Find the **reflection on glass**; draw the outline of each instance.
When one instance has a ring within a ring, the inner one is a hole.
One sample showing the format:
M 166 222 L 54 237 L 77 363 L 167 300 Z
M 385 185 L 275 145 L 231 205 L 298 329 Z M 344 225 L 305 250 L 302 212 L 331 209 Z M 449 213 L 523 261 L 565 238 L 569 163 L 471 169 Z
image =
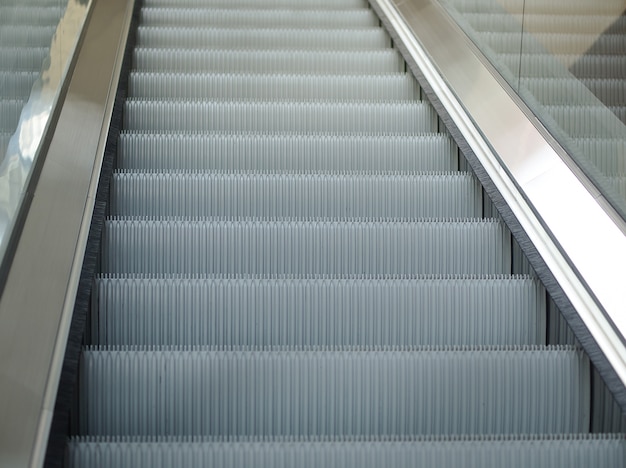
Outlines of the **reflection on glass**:
M 8 234 L 12 228 L 29 179 L 34 161 L 38 155 L 42 139 L 49 125 L 50 115 L 55 105 L 90 4 L 90 0 L 0 0 L 0 260 L 5 253 Z
M 626 219 L 626 15 L 626 0 L 439 0 L 513 87 L 618 211 Z

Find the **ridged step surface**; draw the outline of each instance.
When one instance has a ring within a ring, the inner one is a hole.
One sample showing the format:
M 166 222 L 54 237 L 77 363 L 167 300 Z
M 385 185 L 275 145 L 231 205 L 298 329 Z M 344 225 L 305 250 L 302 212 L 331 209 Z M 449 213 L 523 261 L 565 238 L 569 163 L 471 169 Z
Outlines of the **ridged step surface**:
M 414 103 L 398 102 L 383 103 L 291 102 L 195 102 L 128 100 L 124 109 L 126 129 L 136 131 L 164 132 L 288 132 L 347 133 L 373 133 L 413 134 L 417 132 L 427 133 L 437 131 L 438 127 L 438 117 L 432 106 L 419 102 Z
M 181 27 L 219 27 L 256 28 L 272 28 L 279 24 L 284 28 L 308 28 L 313 29 L 328 28 L 363 28 L 379 26 L 379 19 L 369 8 L 358 9 L 336 10 L 330 16 L 326 10 L 264 9 L 246 9 L 242 8 L 228 9 L 221 9 L 193 7 L 189 8 L 142 8 L 140 16 L 142 24 L 148 27 L 158 26 Z
M 557 31 L 573 30 L 580 33 L 589 34 L 596 34 L 610 26 L 612 31 L 619 31 L 626 32 L 626 19 L 622 18 L 616 19 L 614 15 L 571 15 L 566 14 L 554 15 L 527 14 L 521 15 L 513 15 L 506 13 L 464 13 L 463 18 L 477 31 L 504 32 L 521 31 L 522 21 L 526 31 L 545 33 L 550 33 Z
M 318 49 L 325 50 L 368 49 L 385 48 L 390 46 L 390 40 L 384 31 L 379 28 L 369 28 L 345 30 L 329 29 L 239 29 L 217 28 L 212 29 L 196 28 L 139 27 L 137 34 L 137 46 L 151 48 L 197 48 L 258 49 Z
M 273 468 L 295 466 L 314 468 L 377 468 L 383 466 L 392 466 L 398 468 L 412 468 L 416 466 L 450 467 L 459 466 L 475 466 L 485 468 L 501 468 L 504 462 L 510 468 L 534 467 L 539 468 L 609 468 L 623 465 L 626 441 L 620 436 L 567 435 L 554 437 L 489 437 L 458 437 L 402 438 L 387 440 L 380 438 L 357 439 L 337 438 L 312 442 L 289 438 L 265 441 L 227 441 L 209 438 L 126 438 L 84 437 L 71 439 L 69 446 L 70 466 L 89 466 L 93 468 L 163 468 L 171 466 L 204 466 L 230 468 Z
M 129 92 L 136 98 L 150 99 L 154 98 L 188 100 L 243 100 L 266 101 L 298 100 L 302 101 L 331 100 L 354 101 L 358 100 L 371 101 L 397 101 L 401 100 L 414 101 L 420 97 L 420 89 L 413 77 L 403 73 L 384 75 L 358 76 L 314 75 L 251 75 L 237 74 L 219 75 L 197 74 L 191 75 L 152 73 L 130 73 Z
M 510 272 L 510 232 L 498 221 L 469 220 L 461 222 L 445 221 L 414 221 L 407 222 L 298 220 L 288 221 L 247 220 L 241 221 L 219 220 L 192 220 L 186 219 L 158 220 L 123 218 L 106 221 L 106 238 L 103 243 L 103 271 L 110 273 L 152 273 L 295 274 L 504 274 Z
M 201 72 L 226 73 L 288 73 L 327 74 L 331 73 L 342 74 L 387 74 L 405 71 L 405 65 L 399 53 L 390 49 L 344 51 L 286 50 L 248 50 L 158 49 L 136 48 L 133 55 L 135 68 L 140 71 L 197 73 Z
M 168 7 L 205 7 L 209 6 L 213 8 L 250 8 L 279 9 L 283 8 L 298 9 L 321 9 L 330 10 L 361 9 L 368 5 L 362 0 L 300 0 L 296 2 L 292 0 L 269 0 L 265 1 L 253 0 L 146 0 L 144 3 L 145 7 L 161 6 Z
M 188 216 L 193 217 L 216 216 L 223 217 L 318 218 L 322 217 L 380 219 L 412 219 L 440 217 L 447 218 L 473 218 L 482 215 L 482 197 L 481 186 L 471 174 L 448 173 L 409 175 L 382 174 L 322 173 L 290 174 L 179 172 L 149 173 L 142 172 L 117 172 L 112 178 L 111 213 L 120 216 Z
M 0 6 L 0 23 L 9 25 L 42 26 L 48 25 L 56 27 L 63 13 L 63 8 L 61 5 L 51 6 L 38 5 L 30 6 L 12 5 L 10 6 Z
M 39 75 L 39 73 L 34 71 L 30 72 L 26 71 L 18 72 L 0 71 L 0 94 L 6 99 L 22 99 L 27 98 L 30 94 L 33 84 Z
M 24 100 L 16 100 L 13 99 L 9 100 L 0 100 L 0 131 L 5 132 L 11 132 L 15 131 L 23 107 L 25 103 Z
M 159 276 L 155 277 L 106 275 L 97 279 L 99 316 L 95 333 L 97 342 L 110 345 L 160 345 L 263 346 L 379 346 L 544 344 L 547 319 L 543 287 L 530 277 L 487 276 L 475 277 L 322 277 L 318 278 L 290 277 L 277 278 L 249 277 L 240 278 Z
M 33 47 L 49 47 L 53 36 L 56 30 L 56 24 L 48 26 L 35 26 L 13 25 L 3 25 L 0 29 L 0 43 L 4 47 L 18 46 L 25 49 Z
M 82 362 L 81 430 L 85 435 L 210 435 L 299 436 L 368 435 L 576 433 L 586 430 L 589 424 L 589 388 L 583 383 L 589 379 L 589 362 L 581 352 L 571 348 L 516 348 L 468 349 L 429 348 L 403 351 L 311 351 L 285 348 L 281 350 L 161 350 L 157 348 L 103 349 L 85 349 Z
M 0 43 L 0 71 L 40 71 L 44 60 L 48 54 L 48 48 L 42 47 L 33 47 L 26 49 L 15 47 L 5 46 Z
M 257 134 L 253 135 L 231 134 L 201 135 L 177 134 L 149 134 L 124 132 L 120 137 L 118 160 L 119 167 L 124 169 L 157 170 L 274 171 L 280 172 L 361 171 L 367 172 L 382 171 L 402 172 L 445 171 L 458 169 L 458 158 L 456 146 L 450 136 L 440 134 L 399 136 L 377 135 L 277 135 Z

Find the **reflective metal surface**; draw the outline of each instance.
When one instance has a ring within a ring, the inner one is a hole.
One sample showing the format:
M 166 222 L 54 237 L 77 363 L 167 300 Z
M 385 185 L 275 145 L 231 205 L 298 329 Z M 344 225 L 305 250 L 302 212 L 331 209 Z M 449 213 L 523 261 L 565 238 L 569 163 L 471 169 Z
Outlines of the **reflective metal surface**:
M 626 383 L 626 354 L 624 344 L 626 333 L 626 229 L 622 220 L 584 177 L 538 121 L 493 69 L 487 68 L 470 41 L 437 4 L 430 0 L 374 0 L 377 6 L 390 21 L 411 56 L 420 68 L 497 188 L 536 247 L 559 284 L 593 336 L 622 383 Z
M 100 0 L 95 3 L 71 80 L 15 254 L 0 303 L 0 440 L 0 466 L 21 467 L 42 465 L 47 441 L 87 237 L 89 230 L 100 167 L 132 10 L 133 2 L 126 0 Z M 16 168 L 16 179 L 24 174 Z
M 34 84 L 29 99 L 22 110 L 16 131 L 10 139 L 6 153 L 0 163 L 0 260 L 4 256 L 10 233 L 14 225 L 38 155 L 47 130 L 53 122 L 53 110 L 62 91 L 63 85 L 79 40 L 92 0 L 69 0 L 52 39 L 48 55 L 44 60 L 44 65 L 40 76 Z

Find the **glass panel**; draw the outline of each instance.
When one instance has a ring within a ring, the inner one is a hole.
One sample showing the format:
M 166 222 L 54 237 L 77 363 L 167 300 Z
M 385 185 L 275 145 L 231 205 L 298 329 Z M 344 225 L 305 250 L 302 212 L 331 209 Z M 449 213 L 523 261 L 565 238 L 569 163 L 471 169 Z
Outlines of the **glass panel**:
M 0 259 L 3 258 L 10 232 L 13 226 L 45 134 L 50 122 L 50 117 L 56 103 L 89 8 L 91 0 L 0 0 Z
M 439 0 L 442 4 L 527 104 L 622 216 L 626 218 L 626 17 L 626 0 Z

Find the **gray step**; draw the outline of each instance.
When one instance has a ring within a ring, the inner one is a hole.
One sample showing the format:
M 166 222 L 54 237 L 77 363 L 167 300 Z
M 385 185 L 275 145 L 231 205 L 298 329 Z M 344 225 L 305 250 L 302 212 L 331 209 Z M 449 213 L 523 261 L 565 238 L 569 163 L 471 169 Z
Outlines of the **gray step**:
M 383 219 L 470 218 L 482 216 L 482 189 L 476 178 L 468 173 L 440 173 L 408 175 L 399 174 L 319 173 L 293 173 L 273 174 L 253 172 L 238 173 L 208 172 L 124 172 L 113 174 L 111 193 L 111 214 L 121 216 L 175 216 L 198 217 L 215 216 L 229 218 L 350 218 Z
M 597 168 L 603 173 L 607 175 L 626 175 L 626 159 L 624 156 L 626 153 L 626 140 L 620 139 L 595 138 L 579 138 L 575 139 L 575 143 L 582 149 L 583 154 L 587 155 Z
M 51 43 L 52 38 L 56 31 L 57 25 L 56 24 L 49 26 L 36 26 L 14 25 L 3 25 L 0 29 L 0 43 L 4 47 L 9 47 L 13 46 L 29 48 L 32 47 L 49 47 Z
M 223 8 L 264 8 L 268 9 L 283 8 L 310 9 L 322 9 L 326 10 L 339 9 L 363 8 L 368 6 L 366 0 L 300 0 L 296 2 L 293 0 L 147 0 L 143 3 L 144 7 L 200 7 Z
M 391 40 L 385 31 L 381 28 L 377 27 L 358 29 L 249 29 L 227 28 L 191 28 L 147 27 L 139 26 L 137 33 L 137 46 L 149 48 L 229 49 L 300 49 L 339 50 L 387 48 L 391 46 Z
M 274 27 L 312 29 L 317 28 L 359 28 L 379 26 L 379 20 L 372 10 L 367 8 L 346 10 L 337 10 L 329 14 L 327 10 L 275 9 L 214 9 L 198 7 L 190 8 L 142 8 L 140 14 L 140 21 L 143 26 L 206 27 L 219 27 L 256 28 Z
M 536 14 L 512 15 L 504 12 L 480 13 L 467 12 L 463 14 L 463 18 L 477 31 L 506 32 L 522 31 L 522 20 L 524 24 L 524 30 L 531 33 L 547 33 L 571 31 L 573 33 L 599 34 L 610 27 L 613 32 L 621 30 L 626 33 L 626 19 L 622 17 L 615 17 L 615 15 L 574 15 L 560 14 L 556 15 Z
M 41 26 L 47 25 L 56 26 L 63 14 L 64 8 L 60 4 L 47 6 L 43 5 L 22 6 L 24 5 L 4 5 L 0 6 L 0 24 L 8 25 Z
M 510 234 L 503 224 L 490 220 L 456 222 L 440 221 L 405 222 L 332 221 L 273 221 L 169 220 L 123 219 L 107 220 L 105 227 L 105 238 L 103 242 L 102 271 L 107 273 L 270 274 L 330 274 L 334 275 L 357 274 L 506 274 L 511 272 Z
M 622 106 L 626 105 L 626 79 L 610 79 L 585 79 L 581 81 L 587 88 L 603 102 Z
M 142 71 L 200 73 L 198 72 L 233 73 L 312 74 L 316 75 L 337 74 L 352 74 L 356 75 L 371 74 L 379 75 L 405 71 L 405 63 L 397 51 L 392 49 L 341 51 L 325 51 L 255 50 L 212 50 L 156 49 L 136 48 L 133 55 L 135 69 Z
M 85 349 L 81 363 L 80 427 L 83 435 L 96 435 L 301 436 L 343 436 L 577 433 L 587 430 L 589 423 L 589 362 L 583 353 L 572 347 L 420 348 L 413 350 L 354 350 L 350 351 L 281 349 L 277 350 L 211 350 L 178 348 L 169 349 L 131 347 L 110 349 Z
M 40 71 L 44 62 L 48 57 L 49 49 L 46 47 L 32 47 L 28 48 L 14 47 L 6 47 L 0 43 L 0 71 L 16 72 L 19 71 Z
M 286 102 L 193 102 L 133 100 L 126 100 L 124 110 L 125 128 L 134 131 L 165 132 L 179 131 L 184 132 L 262 132 L 365 133 L 382 133 L 411 134 L 433 132 L 438 130 L 438 116 L 430 104 L 422 103 L 392 102 L 386 103 Z
M 544 106 L 545 110 L 568 135 L 578 138 L 583 137 L 601 137 L 610 138 L 623 135 L 623 125 L 610 110 L 600 105 L 590 106 L 554 105 Z
M 578 54 L 583 53 L 593 46 L 594 55 L 619 55 L 626 47 L 626 36 L 615 34 L 606 34 L 599 36 L 595 34 L 538 33 L 523 36 L 523 43 L 521 43 L 520 31 L 512 32 L 487 32 L 479 32 L 480 38 L 494 50 L 499 53 L 520 53 L 520 46 L 523 54 L 541 54 L 547 51 L 557 54 Z
M 326 100 L 349 101 L 356 100 L 379 101 L 420 100 L 420 89 L 412 75 L 404 73 L 362 76 L 352 75 L 308 75 L 232 74 L 181 74 L 133 72 L 129 78 L 129 96 L 142 99 L 221 100 L 286 101 L 307 101 Z
M 25 100 L 17 100 L 13 99 L 9 100 L 0 99 L 0 131 L 12 133 L 16 130 L 22 110 L 25 104 Z
M 278 172 L 331 171 L 389 171 L 396 172 L 445 171 L 458 169 L 458 150 L 451 137 L 439 134 L 416 136 L 285 135 L 220 135 L 148 134 L 123 132 L 120 137 L 118 149 L 118 167 L 122 169 L 163 170 L 274 171 Z
M 615 176 L 609 178 L 609 182 L 612 187 L 622 198 L 626 199 L 626 176 Z
M 557 78 L 524 78 L 521 83 L 525 87 L 543 104 L 571 105 L 572 103 L 581 104 L 591 104 L 600 105 L 599 100 L 612 106 L 626 105 L 626 80 L 608 79 L 585 79 L 581 81 L 572 76 L 571 79 Z
M 0 131 L 0 161 L 1 163 L 4 158 L 9 142 L 10 138 L 12 137 L 13 133 Z
M 26 99 L 29 97 L 33 84 L 39 76 L 39 72 L 33 71 L 12 72 L 10 71 L 0 71 L 0 96 L 11 99 Z
M 407 347 L 421 345 L 516 345 L 545 344 L 546 334 L 545 290 L 537 281 L 528 277 L 494 276 L 482 277 L 406 277 L 402 278 L 348 277 L 309 278 L 292 277 L 262 278 L 180 277 L 104 276 L 97 279 L 98 317 L 92 337 L 98 344 L 113 345 L 303 346 L 396 346 Z
M 581 79 L 593 78 L 622 77 L 626 76 L 626 57 L 615 55 L 563 55 L 556 56 L 549 54 L 532 54 L 523 57 L 521 73 L 522 77 L 560 78 L 564 77 L 570 78 L 572 74 Z M 520 62 L 519 49 L 517 53 L 499 54 L 498 59 L 512 70 L 518 70 Z
M 398 468 L 412 468 L 416 466 L 448 467 L 461 466 L 473 466 L 485 468 L 501 468 L 505 459 L 507 466 L 513 468 L 586 468 L 590 466 L 597 468 L 616 468 L 626 465 L 626 443 L 622 435 L 565 435 L 547 437 L 527 436 L 428 437 L 351 439 L 343 437 L 332 437 L 322 441 L 309 441 L 296 438 L 279 438 L 265 442 L 245 439 L 231 442 L 218 438 L 121 438 L 79 437 L 70 439 L 68 452 L 70 468 L 86 467 L 99 468 L 154 468 L 164 466 L 173 459 L 180 468 L 197 466 L 232 468 L 266 468 L 293 466 L 316 468 L 377 468 L 383 466 L 392 466 Z
M 528 0 L 521 2 L 518 0 L 447 0 L 456 9 L 463 12 L 486 13 L 503 12 L 507 12 L 511 14 L 552 15 L 589 15 L 593 16 L 600 15 L 616 15 L 616 2 L 609 1 L 605 2 L 589 2 L 585 0 L 579 1 L 547 2 L 543 0 Z

